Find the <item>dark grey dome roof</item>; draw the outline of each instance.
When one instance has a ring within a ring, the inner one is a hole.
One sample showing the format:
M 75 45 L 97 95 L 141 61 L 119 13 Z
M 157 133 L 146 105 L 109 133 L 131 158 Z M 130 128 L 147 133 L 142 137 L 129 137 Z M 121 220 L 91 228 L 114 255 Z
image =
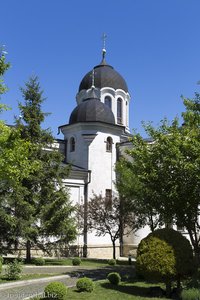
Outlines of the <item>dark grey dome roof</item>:
M 96 88 L 110 87 L 116 90 L 117 89 L 121 89 L 125 91 L 126 92 L 128 92 L 128 88 L 126 83 L 122 76 L 116 71 L 115 71 L 113 67 L 107 64 L 104 59 L 103 60 L 100 65 L 97 65 L 94 69 L 94 84 Z M 89 89 L 92 85 L 92 70 L 86 74 L 82 80 L 79 87 L 79 92 L 84 89 L 86 90 Z
M 91 98 L 86 100 L 77 106 L 72 112 L 70 116 L 69 123 L 70 124 L 72 124 L 80 122 L 97 122 L 95 121 L 113 124 L 115 124 L 115 121 L 114 116 L 110 108 L 100 101 L 99 99 L 95 98 Z

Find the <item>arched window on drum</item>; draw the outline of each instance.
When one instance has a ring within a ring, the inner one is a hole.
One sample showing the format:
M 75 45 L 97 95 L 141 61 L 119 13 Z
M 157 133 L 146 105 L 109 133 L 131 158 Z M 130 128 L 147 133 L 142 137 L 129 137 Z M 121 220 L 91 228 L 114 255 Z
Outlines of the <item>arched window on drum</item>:
M 122 100 L 123 99 L 119 98 L 117 100 L 117 122 L 118 124 L 122 124 L 123 122 L 122 116 L 123 114 Z
M 113 141 L 111 137 L 107 137 L 106 144 L 106 151 L 108 152 L 112 152 L 112 149 Z
M 109 107 L 111 110 L 112 108 L 112 100 L 110 96 L 106 96 L 104 100 L 105 105 Z
M 75 139 L 76 138 L 72 137 L 70 139 L 70 152 L 74 152 L 75 150 Z

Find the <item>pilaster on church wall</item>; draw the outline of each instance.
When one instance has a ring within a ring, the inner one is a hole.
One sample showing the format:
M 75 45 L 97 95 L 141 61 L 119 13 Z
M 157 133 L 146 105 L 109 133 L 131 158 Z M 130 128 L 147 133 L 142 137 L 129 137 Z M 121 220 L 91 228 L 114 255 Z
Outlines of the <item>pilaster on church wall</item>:
M 116 155 L 116 145 L 119 141 L 119 136 L 115 135 L 109 131 L 109 133 L 105 132 L 98 132 L 97 136 L 89 146 L 89 167 L 92 171 L 91 176 L 91 182 L 89 186 L 89 198 L 93 197 L 93 192 L 98 195 L 99 194 L 105 195 L 105 190 L 108 189 L 115 190 L 115 181 L 116 177 L 115 173 Z M 106 152 L 106 141 L 108 137 L 111 137 L 113 141 L 112 148 L 112 152 Z

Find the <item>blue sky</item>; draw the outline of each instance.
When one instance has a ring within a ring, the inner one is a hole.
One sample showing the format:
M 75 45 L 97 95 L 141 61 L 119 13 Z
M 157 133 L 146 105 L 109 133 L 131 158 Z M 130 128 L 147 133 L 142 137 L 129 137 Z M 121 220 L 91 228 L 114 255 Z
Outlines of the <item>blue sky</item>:
M 140 121 L 153 121 L 156 126 L 164 116 L 170 120 L 177 115 L 180 115 L 184 108 L 180 96 L 193 97 L 195 91 L 199 91 L 200 86 L 196 84 L 200 79 L 200 0 L 194 0 L 95 0 L 75 0 L 71 1 L 63 0 L 1 0 L 0 37 L 0 44 L 5 44 L 8 53 L 7 58 L 12 66 L 4 78 L 10 90 L 2 97 L 1 101 L 12 107 L 11 111 L 2 114 L 2 118 L 8 123 L 13 124 L 13 115 L 20 115 L 17 106 L 19 101 L 23 101 L 19 89 L 28 79 L 32 75 L 38 75 L 46 100 L 42 110 L 52 113 L 44 122 L 44 128 L 50 127 L 56 137 L 63 138 L 56 135 L 58 126 L 68 123 L 70 113 L 76 105 L 75 98 L 82 77 L 90 70 L 101 61 L 102 35 L 104 31 L 107 35 L 106 47 L 107 51 L 106 61 L 111 65 L 125 78 L 132 98 L 130 106 L 130 129 L 134 128 L 144 136 Z

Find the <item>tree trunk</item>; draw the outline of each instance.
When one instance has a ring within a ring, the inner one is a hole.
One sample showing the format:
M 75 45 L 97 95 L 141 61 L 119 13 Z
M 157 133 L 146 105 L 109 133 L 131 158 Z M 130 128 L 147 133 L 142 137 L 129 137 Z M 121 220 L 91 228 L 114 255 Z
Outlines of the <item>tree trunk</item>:
M 112 241 L 113 249 L 113 259 L 116 259 L 116 253 L 115 244 L 115 240 Z
M 177 295 L 180 295 L 181 289 L 181 281 L 180 276 L 178 276 L 177 281 Z
M 171 281 L 167 281 L 166 284 L 166 297 L 170 297 L 171 293 Z
M 31 262 L 31 244 L 30 240 L 27 240 L 26 245 L 26 262 L 29 263 Z
M 83 247 L 83 257 L 86 258 L 87 258 L 87 244 L 84 244 Z
M 196 262 L 199 268 L 200 264 L 200 250 L 198 246 L 194 248 L 194 253 Z

